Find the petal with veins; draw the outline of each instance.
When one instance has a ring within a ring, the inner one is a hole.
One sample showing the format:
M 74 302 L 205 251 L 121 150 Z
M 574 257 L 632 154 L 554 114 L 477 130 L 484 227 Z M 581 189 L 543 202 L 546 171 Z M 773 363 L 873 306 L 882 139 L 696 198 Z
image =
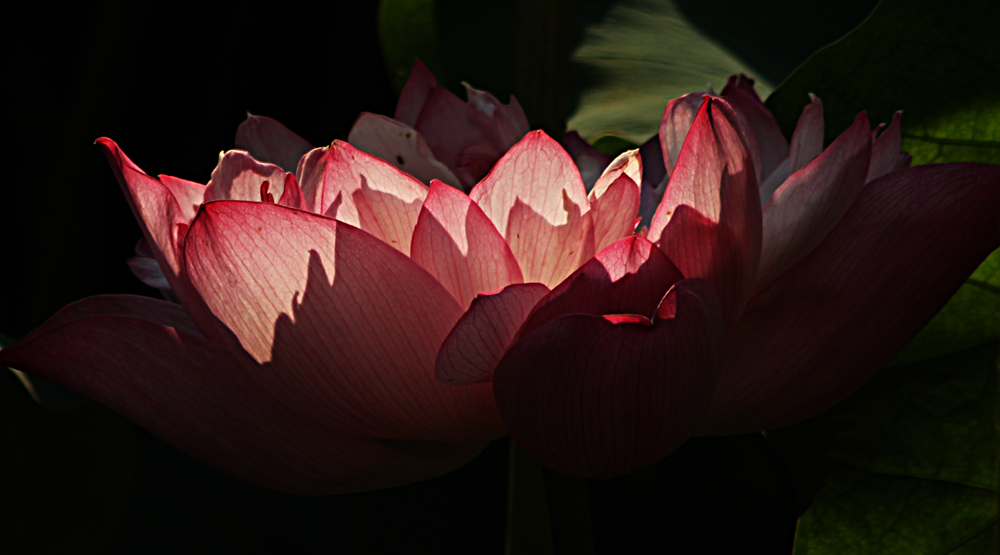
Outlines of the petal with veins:
M 414 128 L 386 117 L 365 112 L 360 115 L 349 133 L 348 142 L 360 151 L 373 155 L 394 165 L 400 170 L 413 176 L 425 183 L 429 183 L 433 178 L 457 188 L 461 187 L 459 180 L 445 165 L 435 159 L 426 142 Z

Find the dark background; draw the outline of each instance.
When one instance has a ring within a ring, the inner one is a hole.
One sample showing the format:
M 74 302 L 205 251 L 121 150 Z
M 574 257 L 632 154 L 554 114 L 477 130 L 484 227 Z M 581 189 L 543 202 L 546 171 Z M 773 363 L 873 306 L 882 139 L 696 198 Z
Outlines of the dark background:
M 232 148 L 235 130 L 248 111 L 276 118 L 317 146 L 345 137 L 360 111 L 392 114 L 396 100 L 378 47 L 376 2 L 279 2 L 259 11 L 240 5 L 138 3 L 116 0 L 59 7 L 36 1 L 7 21 L 8 140 L 12 143 L 0 200 L 1 275 L 0 332 L 18 338 L 73 300 L 100 293 L 156 294 L 132 276 L 125 263 L 141 233 L 105 159 L 92 141 L 101 136 L 111 136 L 144 171 L 206 182 L 221 150 Z M 331 498 L 298 498 L 260 490 L 208 468 L 139 430 L 125 428 L 124 466 L 135 475 L 114 491 L 90 473 L 84 459 L 97 468 L 118 450 L 92 447 L 91 434 L 116 416 L 70 412 L 51 414 L 28 404 L 12 377 L 4 375 L 1 403 L 0 509 L 17 518 L 0 517 L 0 551 L 107 551 L 110 536 L 118 552 L 380 552 L 501 553 L 506 519 L 507 442 L 497 441 L 471 465 L 441 479 L 391 490 Z M 590 485 L 592 509 L 607 525 L 594 530 L 598 545 L 610 551 L 627 539 L 636 547 L 673 543 L 682 552 L 712 552 L 726 545 L 788 553 L 800 504 L 782 463 L 758 436 L 693 441 L 665 462 L 660 477 Z M 680 7 L 695 23 L 776 83 L 818 48 L 844 34 L 865 17 L 875 2 L 680 2 Z M 456 24 L 458 2 L 440 0 L 442 42 L 467 46 L 447 49 L 450 59 L 476 54 L 475 41 L 513 36 L 496 27 Z M 65 533 L 73 521 L 113 503 L 116 494 L 124 505 L 101 519 L 121 519 L 100 531 L 101 520 L 77 536 Z M 588 18 L 598 17 L 606 3 L 582 2 Z M 483 78 L 463 77 L 490 89 L 489 63 L 482 63 Z M 516 2 L 488 2 L 493 10 L 516 10 Z

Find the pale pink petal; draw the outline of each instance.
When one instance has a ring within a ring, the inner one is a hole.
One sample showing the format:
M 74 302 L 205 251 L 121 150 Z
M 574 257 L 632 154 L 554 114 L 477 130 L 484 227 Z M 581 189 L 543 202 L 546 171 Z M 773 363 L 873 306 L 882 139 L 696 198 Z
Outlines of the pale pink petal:
M 360 115 L 349 133 L 348 142 L 357 149 L 386 161 L 423 182 L 428 184 L 434 178 L 454 187 L 461 187 L 459 180 L 445 165 L 435 159 L 426 142 L 415 129 L 404 124 L 386 117 L 365 112 Z
M 428 68 L 417 58 L 405 85 L 400 94 L 393 119 L 411 127 L 415 126 L 429 94 L 438 84 Z
M 818 156 L 823 152 L 824 132 L 824 118 L 822 101 L 810 92 L 811 103 L 804 107 L 792 137 L 790 148 L 790 162 L 788 174 L 794 174 Z
M 659 139 L 661 151 L 667 174 L 672 174 L 686 136 L 705 98 L 705 93 L 690 93 L 669 101 L 661 118 L 659 130 Z
M 345 142 L 336 141 L 328 148 L 316 149 L 304 156 L 298 170 L 298 179 L 307 205 L 313 211 L 358 227 L 383 240 L 404 254 L 409 254 L 413 229 L 417 222 L 428 188 L 416 179 L 384 161 L 358 150 Z
M 108 296 L 91 298 L 68 306 L 30 335 L 0 352 L 0 364 L 16 367 L 74 389 L 110 407 L 176 447 L 213 466 L 262 487 L 303 495 L 335 494 L 393 486 L 438 476 L 466 463 L 485 443 L 387 442 L 340 433 L 275 402 L 268 393 L 256 387 L 246 368 L 239 365 L 227 350 L 197 335 L 194 325 L 179 305 L 142 297 Z
M 437 181 L 432 181 L 429 194 L 425 200 L 413 234 L 410 256 L 440 282 L 464 309 L 479 293 L 498 290 L 510 284 L 523 282 L 522 273 L 515 258 L 506 242 L 483 211 L 465 194 Z
M 701 280 L 680 281 L 664 299 L 654 321 L 634 316 L 571 314 L 554 320 L 518 341 L 505 355 L 496 370 L 493 383 L 497 403 L 514 440 L 541 464 L 573 477 L 610 478 L 643 468 L 665 457 L 688 438 L 707 412 L 721 361 L 723 330 L 720 305 L 711 287 Z
M 198 209 L 204 201 L 206 186 L 198 183 L 171 176 L 160 174 L 157 179 L 173 194 L 178 204 L 182 215 L 188 225 L 194 218 Z
M 577 313 L 597 315 L 612 314 L 631 314 L 651 317 L 669 288 L 684 277 L 674 264 L 648 240 L 639 236 L 632 236 L 616 242 L 600 252 L 544 297 L 533 310 L 519 331 L 519 337 L 527 334 L 560 316 Z
M 190 229 L 185 254 L 190 277 L 212 311 L 231 332 L 230 344 L 237 350 L 241 348 L 264 367 L 252 374 L 260 385 L 284 403 L 343 432 L 381 438 L 462 441 L 493 439 L 504 434 L 487 384 L 455 389 L 434 380 L 434 362 L 440 345 L 463 311 L 441 284 L 411 259 L 369 234 L 336 220 L 271 204 L 225 201 L 206 204 Z
M 247 114 L 248 118 L 239 126 L 236 134 L 235 149 L 246 151 L 254 158 L 260 161 L 272 163 L 277 165 L 289 172 L 294 172 L 300 158 L 313 147 L 308 142 L 272 118 Z
M 595 184 L 605 169 L 612 162 L 612 157 L 598 151 L 586 141 L 575 131 L 567 132 L 560 142 L 567 152 L 573 159 L 580 173 L 587 191 L 592 190 Z
M 707 96 L 691 127 L 661 202 L 650 226 L 648 235 L 667 255 L 687 278 L 704 278 L 715 288 L 720 297 L 728 327 L 735 323 L 751 291 L 757 271 L 761 246 L 761 210 L 757 185 L 752 162 L 736 116 L 725 100 Z
M 232 150 L 225 153 L 220 159 L 205 190 L 204 202 L 219 200 L 240 200 L 261 201 L 264 181 L 268 183 L 267 190 L 275 198 L 280 198 L 283 191 L 287 173 L 282 167 L 272 164 L 259 162 L 244 151 Z
M 758 183 L 770 175 L 789 154 L 789 146 L 773 116 L 760 99 L 754 88 L 754 80 L 744 75 L 731 76 L 721 95 L 735 110 L 744 129 L 757 173 Z
M 864 184 L 871 150 L 869 123 L 866 115 L 863 111 L 857 116 L 853 125 L 839 137 L 817 158 L 794 174 L 779 187 L 763 209 L 763 240 L 760 265 L 757 277 L 757 288 L 765 284 L 804 256 L 824 239 L 848 210 Z
M 505 238 L 520 265 L 525 281 L 542 283 L 550 287 L 560 282 L 593 254 L 593 228 L 586 222 L 590 204 L 580 175 L 566 151 L 542 131 L 533 131 L 504 155 L 487 177 L 470 192 L 469 197 L 479 205 Z
M 869 182 L 896 169 L 900 160 L 900 151 L 902 143 L 901 132 L 901 110 L 894 113 L 890 126 L 876 137 L 873 131 L 872 140 L 871 160 L 865 182 Z M 907 161 L 906 166 L 910 165 Z
M 708 422 L 700 432 L 708 434 L 735 434 L 790 425 L 830 408 L 872 377 L 933 317 L 988 254 L 1000 245 L 1000 166 L 962 163 L 918 166 L 889 174 L 864 187 L 849 212 L 817 248 L 753 297 L 736 329 L 727 338 L 726 362 Z
M 530 131 L 530 127 L 523 110 L 512 94 L 509 103 L 505 105 L 501 103 L 489 92 L 478 90 L 463 82 L 467 94 L 468 104 L 481 113 L 492 119 L 492 124 L 501 147 L 505 150 L 514 145 Z
M 638 149 L 624 152 L 608 165 L 600 179 L 596 183 L 589 196 L 594 227 L 595 250 L 599 252 L 612 243 L 634 233 L 639 210 L 643 169 L 642 161 Z
M 485 378 L 492 372 L 513 341 L 516 333 L 534 306 L 549 290 L 544 285 L 536 283 L 510 285 L 497 292 L 480 294 L 472 302 L 469 308 L 448 335 L 438 353 L 435 366 L 435 376 L 440 382 L 455 385 L 467 385 L 476 383 Z
M 602 196 L 605 192 L 620 176 L 625 175 L 631 179 L 636 185 L 637 190 L 642 181 L 643 173 L 643 163 L 638 149 L 626 151 L 622 153 L 609 163 L 602 173 L 601 177 L 597 180 L 594 187 L 590 192 L 588 198 L 592 201 Z

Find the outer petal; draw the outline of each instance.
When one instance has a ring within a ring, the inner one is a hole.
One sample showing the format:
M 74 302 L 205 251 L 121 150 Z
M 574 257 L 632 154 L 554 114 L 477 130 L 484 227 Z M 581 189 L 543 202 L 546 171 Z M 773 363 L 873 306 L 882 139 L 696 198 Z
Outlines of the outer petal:
M 440 282 L 464 309 L 479 293 L 498 290 L 510 284 L 523 282 L 521 270 L 508 245 L 489 219 L 467 195 L 438 181 L 433 181 L 413 234 L 410 256 Z
M 505 238 L 520 265 L 526 281 L 543 283 L 550 287 L 560 282 L 593 253 L 591 228 L 591 243 L 587 242 L 585 216 L 590 207 L 580 175 L 568 154 L 541 130 L 530 133 L 501 159 L 487 177 L 470 192 L 469 197 L 479 205 Z
M 437 161 L 424 140 L 416 130 L 409 126 L 386 117 L 365 112 L 360 115 L 349 133 L 348 142 L 357 149 L 386 161 L 423 182 L 428 184 L 434 178 L 454 187 L 461 187 L 459 180 L 445 165 Z
M 360 151 L 342 141 L 335 141 L 329 148 L 315 149 L 302 158 L 298 171 L 298 179 L 307 204 L 313 212 L 331 217 L 367 231 L 405 254 L 409 254 L 412 233 L 428 190 L 421 182 L 384 161 Z
M 705 93 L 690 93 L 670 101 L 667 105 L 661 119 L 659 130 L 659 139 L 663 160 L 668 174 L 672 174 L 685 139 L 692 124 L 704 101 Z
M 301 157 L 307 152 L 313 148 L 308 142 L 272 118 L 261 116 L 248 115 L 247 119 L 238 127 L 235 140 L 235 148 L 239 150 L 246 150 L 254 159 L 275 164 L 290 172 L 294 172 Z
M 729 339 L 723 374 L 714 399 L 710 420 L 701 433 L 732 434 L 790 425 L 830 408 L 870 378 L 934 316 L 991 250 L 1000 246 L 1000 166 L 964 163 L 920 166 L 888 174 L 863 189 L 849 212 L 821 245 L 755 296 Z
M 792 176 L 779 187 L 763 209 L 763 242 L 757 286 L 761 286 L 800 259 L 821 242 L 847 211 L 864 185 L 871 148 L 869 122 L 863 111 L 857 117 L 853 125 L 839 137 L 817 158 Z
M 171 191 L 157 180 L 147 175 L 124 154 L 115 142 L 107 138 L 101 138 L 96 141 L 107 157 L 148 243 L 151 255 L 155 258 L 172 290 L 202 331 L 211 338 L 215 338 L 216 322 L 190 283 L 183 267 L 181 251 L 189 221 Z
M 754 88 L 754 81 L 744 75 L 731 77 L 721 96 L 732 105 L 738 116 L 745 132 L 756 170 L 758 183 L 770 175 L 789 154 L 789 146 L 773 116 L 760 99 Z
M 207 203 L 191 228 L 185 254 L 190 277 L 215 315 L 229 328 L 242 349 L 263 366 L 253 377 L 280 400 L 344 432 L 393 439 L 425 439 L 459 441 L 491 439 L 504 434 L 487 386 L 453 388 L 434 381 L 434 361 L 440 344 L 463 312 L 444 288 L 415 262 L 368 234 L 335 220 L 270 204 L 231 202 Z
M 824 130 L 824 118 L 822 101 L 810 92 L 811 103 L 804 107 L 792 137 L 790 148 L 790 166 L 788 170 L 789 175 L 797 172 L 823 152 Z
M 638 235 L 618 241 L 599 253 L 547 295 L 536 306 L 519 331 L 520 337 L 527 334 L 560 316 L 577 313 L 597 315 L 616 314 L 631 314 L 650 317 L 670 287 L 684 278 L 679 270 L 651 242 Z
M 560 142 L 563 147 L 572 158 L 578 169 L 587 191 L 592 190 L 597 180 L 605 169 L 612 161 L 612 157 L 598 151 L 586 141 L 574 130 L 566 133 Z
M 873 140 L 871 154 L 871 161 L 865 181 L 869 182 L 888 173 L 898 169 L 902 141 L 901 134 L 901 110 L 894 113 L 890 126 L 878 136 L 872 135 Z M 904 167 L 909 165 L 908 160 Z
M 595 250 L 599 252 L 612 243 L 630 235 L 634 232 L 640 204 L 640 184 L 642 180 L 643 168 L 638 149 L 622 153 L 609 165 L 589 195 L 594 224 Z
M 697 277 L 705 279 L 716 288 L 722 303 L 727 325 L 733 325 L 748 298 L 756 276 L 761 246 L 761 221 L 759 196 L 752 162 L 735 114 L 725 101 L 714 97 L 707 97 L 692 125 L 665 193 L 651 224 L 648 236 L 661 248 L 687 278 Z
M 534 306 L 549 290 L 544 285 L 536 283 L 510 285 L 497 292 L 480 294 L 472 302 L 470 307 L 447 336 L 438 353 L 435 365 L 435 376 L 440 382 L 455 385 L 469 385 L 480 381 L 493 372 L 503 355 L 513 342 L 516 333 Z
M 413 447 L 343 434 L 289 411 L 254 386 L 247 373 L 223 348 L 200 337 L 180 306 L 143 297 L 111 296 L 86 299 L 68 306 L 32 334 L 0 352 L 0 365 L 16 367 L 73 388 L 121 413 L 173 445 L 214 466 L 260 486 L 298 494 L 330 494 L 386 487 L 434 477 L 459 466 L 476 454 L 483 444 L 421 444 Z M 406 452 L 424 450 L 423 457 Z
M 438 84 L 429 70 L 418 58 L 415 62 L 407 81 L 402 90 L 397 105 L 393 119 L 411 127 L 415 126 L 429 94 Z
M 267 181 L 269 193 L 276 199 L 281 198 L 284 188 L 287 172 L 277 165 L 259 162 L 244 151 L 232 150 L 225 153 L 220 159 L 205 190 L 204 202 L 219 200 L 239 200 L 262 201 L 262 185 Z
M 710 286 L 700 280 L 686 280 L 677 284 L 664 300 L 654 325 L 632 318 L 615 318 L 578 314 L 560 317 L 518 341 L 505 355 L 495 373 L 493 385 L 497 403 L 515 441 L 542 464 L 574 477 L 609 478 L 633 471 L 660 460 L 685 441 L 706 412 L 718 374 L 723 330 L 720 307 Z

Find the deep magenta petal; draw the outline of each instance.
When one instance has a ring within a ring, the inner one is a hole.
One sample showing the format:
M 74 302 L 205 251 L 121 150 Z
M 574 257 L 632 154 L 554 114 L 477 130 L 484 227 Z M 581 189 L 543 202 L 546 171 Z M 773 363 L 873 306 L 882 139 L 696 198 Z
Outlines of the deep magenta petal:
M 454 385 L 467 385 L 477 383 L 493 372 L 503 355 L 512 343 L 518 330 L 534 306 L 549 290 L 544 285 L 536 283 L 510 285 L 497 292 L 480 294 L 472 302 L 469 308 L 452 329 L 439 350 L 435 365 L 435 376 L 440 382 Z
M 758 183 L 768 177 L 789 154 L 789 145 L 773 116 L 760 99 L 754 88 L 754 81 L 744 75 L 731 77 L 721 95 L 734 109 L 744 130 L 754 163 Z
M 900 151 L 902 143 L 901 130 L 901 110 L 894 113 L 891 124 L 876 137 L 874 132 L 872 138 L 871 161 L 865 181 L 869 182 L 897 169 L 900 164 Z M 908 160 L 903 167 L 909 166 Z
M 378 440 L 341 433 L 276 403 L 265 391 L 257 388 L 247 372 L 225 349 L 201 337 L 180 305 L 143 297 L 107 296 L 90 298 L 67 306 L 38 330 L 0 352 L 0 365 L 13 367 L 65 385 L 108 406 L 174 446 L 219 469 L 263 487 L 304 495 L 332 494 L 388 487 L 441 475 L 469 461 L 485 443 L 423 444 L 424 456 L 417 456 Z
M 790 165 L 788 169 L 788 175 L 796 173 L 823 152 L 824 136 L 824 121 L 823 106 L 821 100 L 810 93 L 811 103 L 804 107 L 792 137 L 790 148 Z
M 673 317 L 658 318 L 649 326 L 645 318 L 576 314 L 559 317 L 520 339 L 504 356 L 495 372 L 493 384 L 496 400 L 505 421 L 518 445 L 543 465 L 574 477 L 609 478 L 640 469 L 663 458 L 687 439 L 705 414 L 719 371 L 723 330 L 720 305 L 711 287 L 701 280 L 687 280 L 677 283 L 663 302 L 673 305 Z
M 238 126 L 235 141 L 235 149 L 246 151 L 254 158 L 260 161 L 275 164 L 289 172 L 294 172 L 301 157 L 313 147 L 308 142 L 272 118 L 261 116 L 249 115 L 247 119 Z
M 430 91 L 439 86 L 437 82 L 427 67 L 417 58 L 402 91 L 395 110 L 394 119 L 410 127 L 414 127 L 426 102 Z
M 1000 166 L 960 163 L 918 166 L 891 173 L 865 186 L 844 218 L 812 252 L 754 296 L 737 328 L 729 335 L 726 359 L 708 423 L 699 432 L 706 434 L 742 433 L 790 425 L 828 409 L 860 386 L 880 369 L 934 316 L 988 254 L 1000 245 Z
M 612 157 L 598 151 L 586 141 L 575 131 L 567 132 L 560 142 L 564 149 L 570 154 L 580 173 L 586 189 L 590 191 L 607 166 L 612 161 Z

